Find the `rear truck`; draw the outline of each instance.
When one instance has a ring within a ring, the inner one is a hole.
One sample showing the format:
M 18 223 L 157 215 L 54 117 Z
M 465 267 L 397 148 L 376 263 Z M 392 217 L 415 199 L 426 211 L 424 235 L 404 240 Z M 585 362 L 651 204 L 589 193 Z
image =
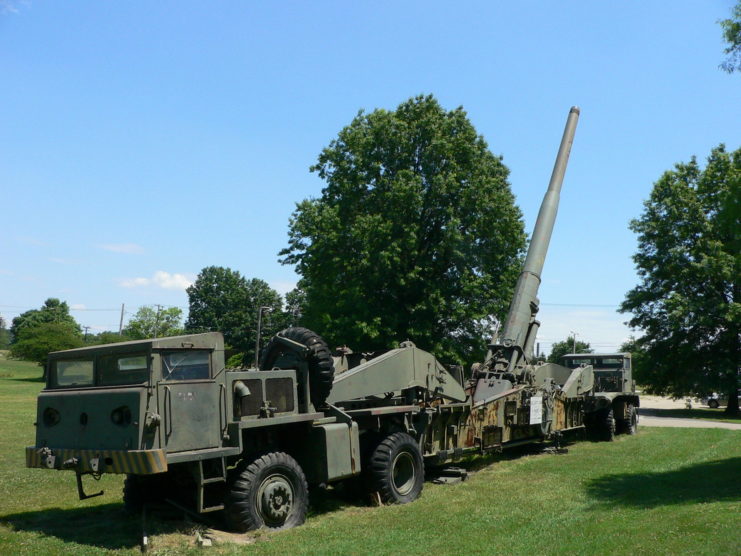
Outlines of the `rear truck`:
M 638 429 L 638 410 L 640 402 L 632 375 L 632 359 L 630 353 L 622 353 L 586 354 L 567 354 L 561 357 L 565 366 L 572 369 L 587 365 L 593 367 L 594 379 L 594 393 L 589 399 L 585 408 L 585 424 L 588 435 L 597 440 L 612 441 L 616 434 L 636 434 Z
M 302 524 L 306 516 L 309 486 L 344 482 L 352 489 L 374 494 L 381 503 L 408 503 L 418 498 L 423 488 L 425 465 L 440 465 L 467 456 L 560 437 L 564 432 L 583 428 L 585 407 L 590 403 L 594 376 L 590 366 L 567 367 L 534 362 L 533 347 L 539 324 L 537 289 L 557 210 L 559 195 L 579 113 L 572 108 L 520 278 L 502 332 L 491 339 L 485 361 L 475 364 L 467 380 L 461 367 L 447 367 L 408 340 L 392 350 L 373 354 L 340 353 L 335 360 L 323 339 L 305 328 L 288 328 L 271 339 L 264 349 L 257 369 L 225 369 L 222 334 L 207 333 L 82 348 L 50 353 L 46 387 L 38 396 L 36 444 L 26 449 L 27 466 L 75 472 L 80 497 L 85 499 L 82 477 L 107 473 L 125 473 L 124 502 L 128 510 L 137 510 L 147 503 L 164 499 L 198 513 L 221 511 L 229 527 L 239 532 L 257 528 L 282 529 Z

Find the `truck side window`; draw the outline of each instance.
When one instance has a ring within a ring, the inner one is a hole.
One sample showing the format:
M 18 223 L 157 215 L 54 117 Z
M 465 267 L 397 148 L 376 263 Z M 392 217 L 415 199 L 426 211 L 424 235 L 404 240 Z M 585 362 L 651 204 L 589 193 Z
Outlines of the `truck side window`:
M 210 378 L 210 352 L 201 350 L 189 350 L 163 354 L 162 359 L 162 369 L 163 379 L 168 380 L 189 380 L 206 379 Z

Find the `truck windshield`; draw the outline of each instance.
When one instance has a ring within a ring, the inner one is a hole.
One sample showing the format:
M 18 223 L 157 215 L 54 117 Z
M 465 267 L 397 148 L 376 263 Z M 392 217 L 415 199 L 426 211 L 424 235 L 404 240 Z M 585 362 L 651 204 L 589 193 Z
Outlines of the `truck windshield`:
M 52 380 L 52 387 L 64 387 L 91 386 L 94 382 L 94 364 L 93 359 L 81 359 L 75 360 L 56 361 L 54 365 Z
M 601 371 L 595 373 L 595 392 L 618 392 L 622 391 L 622 375 L 620 372 L 610 371 Z
M 162 375 L 165 380 L 191 380 L 206 379 L 210 378 L 210 355 L 208 351 L 188 350 L 190 351 L 183 351 L 167 353 L 162 356 Z
M 146 381 L 148 377 L 148 358 L 146 354 L 125 354 L 123 355 L 111 355 L 101 356 L 98 361 L 99 385 L 107 385 L 138 384 Z
M 149 356 L 145 353 L 130 353 L 128 354 L 111 354 L 92 356 L 83 359 L 57 360 L 51 362 L 49 388 L 64 388 L 98 386 L 109 386 L 145 383 L 149 377 Z

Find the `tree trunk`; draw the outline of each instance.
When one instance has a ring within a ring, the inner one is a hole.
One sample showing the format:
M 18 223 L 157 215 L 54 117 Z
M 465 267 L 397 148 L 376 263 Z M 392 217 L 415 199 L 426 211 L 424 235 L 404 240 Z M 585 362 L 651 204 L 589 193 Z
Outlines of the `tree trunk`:
M 728 395 L 728 401 L 726 409 L 724 414 L 733 415 L 737 415 L 740 413 L 739 409 L 738 396 L 738 392 L 737 388 L 733 388 Z

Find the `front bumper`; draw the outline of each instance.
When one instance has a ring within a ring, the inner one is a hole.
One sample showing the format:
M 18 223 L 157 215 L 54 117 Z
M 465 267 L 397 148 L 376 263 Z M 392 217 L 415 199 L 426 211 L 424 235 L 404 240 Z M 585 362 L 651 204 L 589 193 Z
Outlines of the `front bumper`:
M 83 473 L 153 474 L 166 472 L 168 468 L 166 455 L 165 451 L 160 449 L 148 450 L 90 450 L 50 448 L 26 447 L 26 467 L 35 468 L 63 470 L 67 469 Z

